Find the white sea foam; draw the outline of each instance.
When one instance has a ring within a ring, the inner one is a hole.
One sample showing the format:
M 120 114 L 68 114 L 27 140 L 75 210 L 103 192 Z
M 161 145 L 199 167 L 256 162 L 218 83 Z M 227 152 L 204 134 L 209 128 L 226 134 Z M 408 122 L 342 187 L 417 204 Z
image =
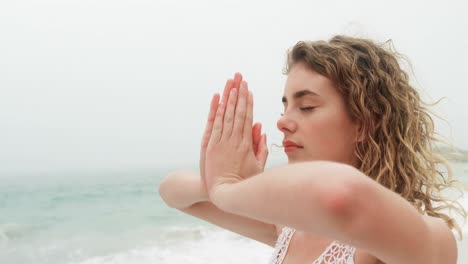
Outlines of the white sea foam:
M 126 251 L 104 256 L 97 256 L 75 262 L 69 262 L 69 264 L 147 264 L 169 263 L 173 264 L 186 263 L 196 264 L 235 263 L 267 263 L 269 256 L 272 252 L 272 248 L 249 239 L 243 238 L 231 232 L 217 229 L 201 227 L 189 228 L 173 228 L 167 232 L 166 237 L 168 241 L 151 246 L 141 247 L 134 248 Z M 175 236 L 179 236 L 177 240 Z

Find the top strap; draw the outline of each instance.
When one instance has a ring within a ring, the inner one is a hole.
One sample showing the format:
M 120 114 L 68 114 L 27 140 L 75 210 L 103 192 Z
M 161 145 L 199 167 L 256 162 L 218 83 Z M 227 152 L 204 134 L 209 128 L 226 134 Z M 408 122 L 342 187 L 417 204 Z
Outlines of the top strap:
M 312 264 L 354 264 L 354 260 L 355 248 L 351 246 L 341 243 L 337 241 L 333 241 L 317 259 Z
M 294 229 L 287 227 L 283 227 L 282 231 L 276 243 L 274 252 L 273 253 L 272 257 L 269 262 L 271 264 L 281 264 L 283 261 L 286 255 L 290 242 L 295 231 Z

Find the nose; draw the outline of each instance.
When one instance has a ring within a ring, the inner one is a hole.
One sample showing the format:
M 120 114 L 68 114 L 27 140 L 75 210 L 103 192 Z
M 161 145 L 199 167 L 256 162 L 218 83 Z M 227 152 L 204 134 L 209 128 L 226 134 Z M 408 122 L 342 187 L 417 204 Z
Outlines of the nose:
M 280 117 L 280 118 L 277 122 L 277 127 L 281 132 L 286 133 L 292 133 L 296 131 L 297 127 L 297 126 L 296 122 L 284 114 L 284 115 Z

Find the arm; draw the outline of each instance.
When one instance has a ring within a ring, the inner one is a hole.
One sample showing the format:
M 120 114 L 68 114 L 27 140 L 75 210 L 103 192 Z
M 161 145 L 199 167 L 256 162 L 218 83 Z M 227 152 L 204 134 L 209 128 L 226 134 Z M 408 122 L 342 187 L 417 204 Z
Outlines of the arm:
M 456 243 L 448 227 L 441 221 L 435 222 L 419 214 L 415 208 L 397 194 L 378 184 L 354 168 L 343 164 L 328 162 L 308 162 L 294 164 L 269 170 L 254 177 L 233 183 L 225 182 L 214 187 L 210 192 L 211 199 L 219 208 L 228 212 L 279 225 L 283 225 L 333 238 L 365 250 L 387 263 L 456 263 Z
M 188 208 L 194 204 L 205 201 L 210 201 L 205 189 L 201 187 L 200 178 L 190 172 L 180 171 L 172 174 L 168 176 L 160 183 L 159 188 L 159 193 L 161 197 L 167 205 L 173 208 L 180 209 Z
M 247 174 L 243 173 L 244 168 L 256 162 L 251 150 L 251 124 L 253 96 L 248 90 L 247 84 L 243 82 L 239 89 L 239 96 L 237 101 L 237 90 L 232 90 L 228 101 L 220 104 L 217 108 L 206 153 L 205 168 L 205 181 L 210 198 L 216 206 L 227 212 L 278 225 L 284 225 L 336 239 L 364 250 L 387 263 L 397 264 L 416 263 L 456 263 L 456 244 L 448 226 L 442 222 L 420 215 L 414 207 L 397 194 L 383 187 L 353 167 L 342 164 L 329 162 L 317 162 L 299 163 L 263 172 L 251 178 L 246 178 Z
M 222 211 L 209 201 L 205 189 L 201 187 L 201 181 L 200 176 L 190 172 L 181 171 L 172 174 L 165 178 L 161 183 L 159 187 L 159 192 L 161 197 L 169 206 L 177 209 L 185 213 L 204 220 L 223 228 L 258 241 L 267 245 L 274 247 L 278 235 L 276 225 Z
M 214 118 L 218 104 L 219 96 L 215 95 L 211 101 L 207 124 L 202 140 L 200 155 L 200 176 L 190 172 L 181 172 L 175 173 L 169 176 L 161 182 L 159 189 L 160 194 L 163 200 L 170 206 L 178 209 L 183 212 L 202 219 L 221 227 L 274 247 L 278 234 L 277 227 L 273 224 L 259 221 L 254 219 L 233 214 L 223 211 L 218 208 L 209 200 L 205 186 L 204 178 L 205 172 L 205 159 L 206 149 L 211 136 L 212 129 Z M 261 134 L 261 124 L 257 123 L 252 127 L 251 134 L 252 152 L 255 156 L 256 160 L 255 164 L 242 173 L 252 176 L 262 171 L 268 155 L 268 151 L 266 145 L 266 136 Z M 225 87 L 222 101 L 226 101 L 231 90 L 239 86 L 243 76 L 237 73 L 233 80 L 228 80 Z

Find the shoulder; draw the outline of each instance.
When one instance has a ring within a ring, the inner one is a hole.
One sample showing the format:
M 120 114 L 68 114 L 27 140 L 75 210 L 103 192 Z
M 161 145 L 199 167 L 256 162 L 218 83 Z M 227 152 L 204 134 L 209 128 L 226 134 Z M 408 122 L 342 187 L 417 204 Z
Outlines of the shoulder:
M 423 218 L 431 234 L 431 238 L 432 250 L 437 253 L 434 255 L 439 256 L 440 263 L 456 263 L 457 259 L 457 243 L 454 235 L 447 223 L 443 220 L 439 218 L 424 215 Z

